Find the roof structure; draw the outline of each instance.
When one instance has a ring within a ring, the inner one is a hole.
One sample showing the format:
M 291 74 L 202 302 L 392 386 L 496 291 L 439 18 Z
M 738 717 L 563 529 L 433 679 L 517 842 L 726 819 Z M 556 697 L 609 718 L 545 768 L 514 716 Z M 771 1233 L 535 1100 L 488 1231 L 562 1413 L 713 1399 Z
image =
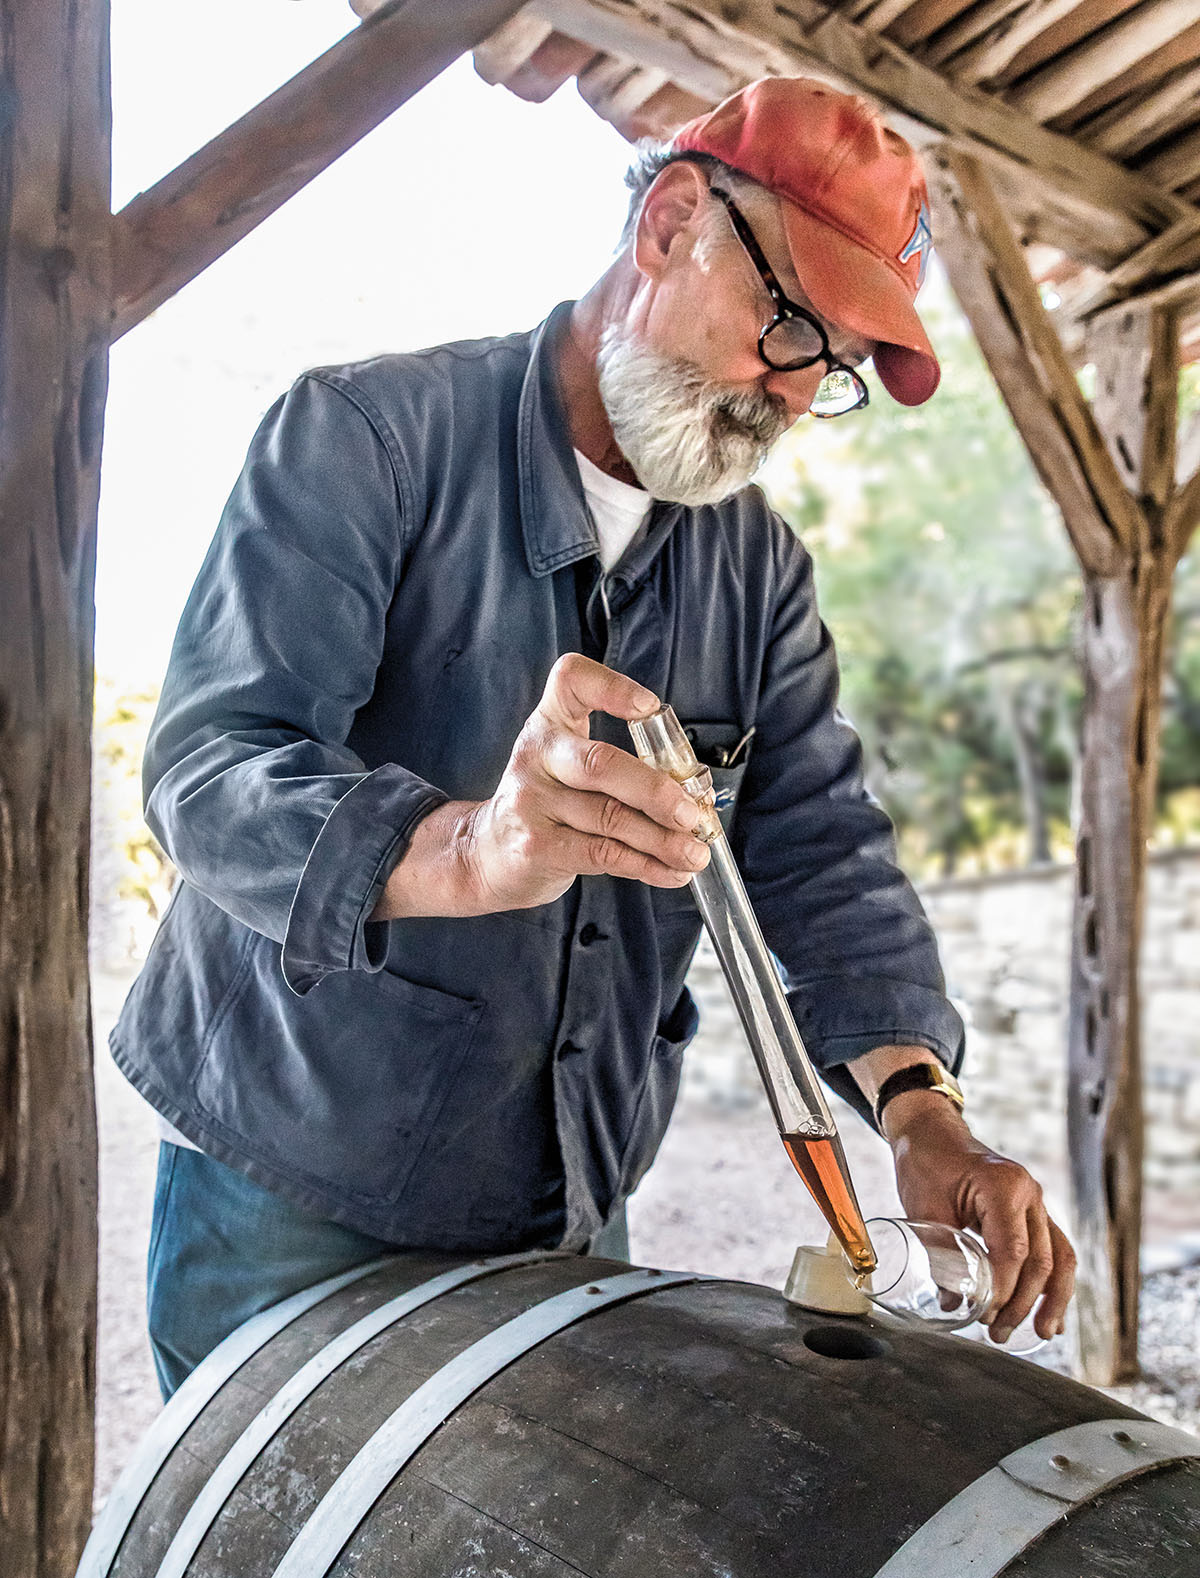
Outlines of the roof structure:
M 542 101 L 572 77 L 591 108 L 631 139 L 666 136 L 684 121 L 759 75 L 807 73 L 872 98 L 901 132 L 927 152 L 946 147 L 980 158 L 1024 246 L 1033 276 L 1054 289 L 1054 322 L 1070 354 L 1080 356 L 1085 322 L 1119 301 L 1176 301 L 1184 307 L 1183 354 L 1188 360 L 1200 351 L 1200 0 L 804 0 L 710 0 L 533 0 L 475 53 L 480 74 L 528 100 Z M 378 8 L 379 0 L 352 0 L 362 16 Z

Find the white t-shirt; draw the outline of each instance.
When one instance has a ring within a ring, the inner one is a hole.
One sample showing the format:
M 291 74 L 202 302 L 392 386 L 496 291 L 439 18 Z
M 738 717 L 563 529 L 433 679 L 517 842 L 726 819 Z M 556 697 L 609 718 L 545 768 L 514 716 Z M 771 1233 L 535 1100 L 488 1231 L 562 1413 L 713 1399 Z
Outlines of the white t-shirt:
M 607 474 L 576 449 L 574 453 L 578 466 L 585 496 L 600 539 L 599 555 L 604 570 L 612 570 L 646 522 L 652 503 L 651 494 Z
M 575 451 L 584 493 L 600 539 L 599 556 L 606 572 L 615 566 L 646 522 L 652 503 L 649 493 L 612 477 L 601 470 L 579 451 Z M 198 1148 L 155 1110 L 158 1137 L 162 1141 L 187 1148 Z

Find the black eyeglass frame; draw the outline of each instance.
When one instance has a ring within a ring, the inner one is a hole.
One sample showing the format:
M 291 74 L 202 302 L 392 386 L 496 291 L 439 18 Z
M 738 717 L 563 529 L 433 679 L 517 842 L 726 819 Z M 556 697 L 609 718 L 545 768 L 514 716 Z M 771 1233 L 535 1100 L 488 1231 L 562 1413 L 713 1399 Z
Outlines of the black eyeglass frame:
M 848 376 L 857 394 L 855 403 L 841 411 L 829 412 L 811 411 L 812 416 L 822 419 L 831 419 L 865 407 L 869 404 L 869 388 L 854 367 L 834 359 L 826 330 L 820 320 L 810 311 L 787 297 L 743 214 L 729 194 L 719 187 L 710 186 L 710 192 L 724 204 L 736 235 L 747 253 L 775 307 L 775 314 L 759 333 L 757 347 L 761 361 L 773 371 L 787 372 L 803 370 L 822 362 L 826 365 L 826 377 L 839 373 Z M 798 319 L 808 324 L 817 333 L 821 349 L 812 356 L 781 362 L 771 359 L 766 348 L 766 341 L 773 330 L 790 319 Z

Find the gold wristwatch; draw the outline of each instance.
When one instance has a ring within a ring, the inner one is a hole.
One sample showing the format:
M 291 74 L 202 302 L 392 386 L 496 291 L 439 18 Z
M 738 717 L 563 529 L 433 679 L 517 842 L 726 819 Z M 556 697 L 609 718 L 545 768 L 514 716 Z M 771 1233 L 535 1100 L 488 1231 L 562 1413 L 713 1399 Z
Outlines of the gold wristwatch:
M 882 1133 L 882 1113 L 889 1100 L 909 1090 L 925 1089 L 937 1091 L 944 1095 L 961 1111 L 965 1104 L 965 1096 L 957 1080 L 940 1062 L 920 1062 L 898 1070 L 885 1079 L 878 1092 L 875 1103 L 875 1120 Z

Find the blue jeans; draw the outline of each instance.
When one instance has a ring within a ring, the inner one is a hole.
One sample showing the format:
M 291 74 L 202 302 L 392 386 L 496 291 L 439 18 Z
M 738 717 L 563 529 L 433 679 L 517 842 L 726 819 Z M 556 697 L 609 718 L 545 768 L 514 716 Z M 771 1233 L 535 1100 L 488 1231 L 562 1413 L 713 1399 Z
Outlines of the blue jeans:
M 228 1167 L 199 1152 L 163 1142 L 160 1149 L 147 1268 L 147 1306 L 151 1346 L 160 1389 L 165 1402 L 200 1361 L 231 1331 L 255 1314 L 306 1287 L 395 1249 L 388 1243 L 305 1212 Z M 628 1259 L 628 1237 L 623 1206 L 592 1241 L 589 1252 L 617 1259 Z

